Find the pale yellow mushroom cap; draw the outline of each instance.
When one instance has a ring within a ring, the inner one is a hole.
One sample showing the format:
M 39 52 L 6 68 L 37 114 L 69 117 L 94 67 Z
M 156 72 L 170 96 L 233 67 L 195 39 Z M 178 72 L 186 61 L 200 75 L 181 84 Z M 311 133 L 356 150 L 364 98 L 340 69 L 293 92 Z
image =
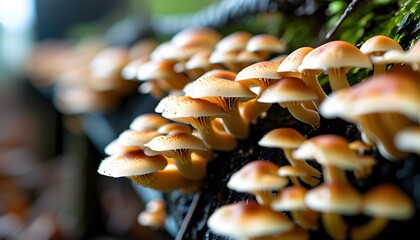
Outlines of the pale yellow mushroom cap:
M 102 160 L 99 166 L 97 171 L 102 175 L 113 177 L 125 177 L 145 174 L 157 171 L 164 169 L 167 164 L 166 158 L 161 155 L 151 156 L 146 156 L 143 151 L 139 150 L 140 151 L 135 151 L 125 152 L 118 154 L 112 155 Z
M 245 165 L 238 171 L 233 174 L 227 183 L 227 187 L 233 190 L 240 192 L 246 192 L 250 193 L 263 190 L 277 190 L 282 188 L 288 184 L 288 179 L 277 174 L 278 168 L 275 164 L 262 160 L 255 160 Z
M 349 43 L 344 41 L 337 40 L 335 41 L 329 42 L 316 48 L 307 54 L 304 58 L 301 65 L 299 67 L 299 71 L 301 72 L 305 70 L 322 70 L 328 73 L 328 69 L 335 68 L 341 68 L 345 67 L 349 68 L 353 67 L 368 68 L 372 68 L 372 65 L 370 61 L 369 57 L 364 54 L 355 46 Z
M 286 128 L 278 128 L 271 130 L 262 137 L 258 143 L 261 146 L 265 147 L 288 148 L 298 148 L 306 139 L 303 135 L 296 130 L 292 128 L 288 128 L 284 127 Z
M 293 229 L 294 225 L 292 221 L 287 218 L 283 213 L 275 211 L 266 206 L 262 206 L 255 202 L 238 202 L 231 204 L 225 205 L 215 210 L 208 220 L 207 224 L 211 231 L 217 234 L 219 234 L 237 239 L 246 239 L 254 237 L 267 236 L 279 234 L 287 232 Z

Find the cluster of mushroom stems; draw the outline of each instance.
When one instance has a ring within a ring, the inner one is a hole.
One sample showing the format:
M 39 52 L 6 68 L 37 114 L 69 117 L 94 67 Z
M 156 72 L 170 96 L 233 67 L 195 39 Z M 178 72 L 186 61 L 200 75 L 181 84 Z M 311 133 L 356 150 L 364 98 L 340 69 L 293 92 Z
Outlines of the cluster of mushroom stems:
M 261 159 L 254 160 L 232 175 L 227 185 L 232 191 L 245 192 L 255 196 L 256 201 L 240 202 L 221 206 L 209 217 L 208 226 L 215 233 L 238 239 L 273 239 L 292 235 L 300 239 L 309 239 L 309 232 L 323 227 L 332 239 L 371 239 L 378 235 L 389 220 L 408 220 L 416 213 L 412 199 L 401 189 L 392 183 L 383 183 L 362 194 L 349 182 L 345 173 L 350 171 L 359 181 L 369 177 L 373 167 L 379 163 L 368 153 L 375 149 L 388 161 L 401 161 L 411 154 L 419 155 L 420 129 L 420 106 L 419 41 L 406 51 L 394 40 L 385 36 L 374 36 L 359 47 L 338 39 L 315 48 L 307 47 L 299 48 L 285 55 L 285 42 L 269 34 L 253 35 L 246 32 L 236 32 L 224 37 L 209 28 L 192 28 L 180 32 L 145 55 L 126 64 L 120 72 L 127 81 L 139 80 L 139 92 L 151 94 L 159 100 L 154 113 L 141 115 L 132 121 L 130 127 L 104 149 L 108 155 L 100 164 L 98 173 L 113 177 L 128 177 L 137 184 L 160 191 L 180 190 L 186 193 L 198 191 L 206 175 L 207 162 L 212 160 L 213 151 L 234 151 L 240 141 L 250 138 L 250 126 L 265 116 L 272 105 L 277 104 L 286 109 L 297 120 L 312 127 L 316 131 L 322 123 L 321 118 L 340 118 L 357 126 L 362 136 L 359 141 L 351 142 L 339 135 L 327 134 L 309 138 L 292 128 L 280 127 L 267 132 L 258 143 L 261 147 L 282 149 L 290 165 L 277 166 L 269 161 Z M 346 75 L 351 68 L 373 69 L 373 73 L 351 87 Z M 342 216 L 369 215 L 372 220 L 360 226 L 349 226 Z M 330 92 L 325 92 L 318 79 L 319 74 L 327 74 Z M 314 167 L 314 161 L 321 169 Z

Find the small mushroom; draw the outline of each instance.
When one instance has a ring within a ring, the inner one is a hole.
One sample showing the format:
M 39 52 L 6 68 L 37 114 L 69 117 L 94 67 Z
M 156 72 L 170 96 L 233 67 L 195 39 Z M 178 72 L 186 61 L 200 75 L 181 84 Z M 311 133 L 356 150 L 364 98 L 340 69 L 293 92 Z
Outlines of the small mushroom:
M 301 65 L 304 58 L 307 54 L 314 49 L 310 47 L 302 47 L 297 49 L 288 55 L 280 64 L 277 71 L 281 77 L 294 77 L 301 78 L 309 87 L 315 91 L 319 98 L 314 102 L 317 108 L 320 104 L 327 96 L 320 84 L 316 76 L 321 70 L 305 70 L 299 71 L 299 66 Z M 304 105 L 308 108 L 310 106 Z
M 153 229 L 159 229 L 163 227 L 165 223 L 167 217 L 166 208 L 165 210 L 166 204 L 163 199 L 153 199 L 148 202 L 147 203 L 144 210 L 140 212 L 140 213 L 137 218 L 137 221 L 139 225 L 149 227 Z
M 318 112 L 303 107 L 302 103 L 306 102 L 310 102 L 318 99 L 317 94 L 307 85 L 301 79 L 297 78 L 289 77 L 285 77 L 274 83 L 267 88 L 265 90 L 256 101 L 266 103 L 278 103 L 282 108 L 287 108 L 290 113 L 298 120 L 302 122 L 310 124 L 312 127 L 316 128 L 319 126 L 320 118 Z
M 267 133 L 259 140 L 258 145 L 265 147 L 269 147 L 282 148 L 285 156 L 291 165 L 296 167 L 300 169 L 306 173 L 305 176 L 299 176 L 303 181 L 311 186 L 315 186 L 319 184 L 321 176 L 321 172 L 317 169 L 306 162 L 298 160 L 293 157 L 292 152 L 300 146 L 306 139 L 303 135 L 296 130 L 291 128 L 278 128 L 271 130 Z
M 356 47 L 348 42 L 336 40 L 324 44 L 314 49 L 305 56 L 300 66 L 298 67 L 299 71 L 312 70 L 322 70 L 328 74 L 330 86 L 333 92 L 343 88 L 347 88 L 350 86 L 347 79 L 346 74 L 349 69 L 353 67 L 366 68 L 373 68 L 369 58 Z
M 246 86 L 251 89 L 256 88 L 255 92 L 258 94 L 256 98 L 252 100 L 248 101 L 240 106 L 242 116 L 249 120 L 251 123 L 256 124 L 257 119 L 265 112 L 268 110 L 271 104 L 264 103 L 257 101 L 258 97 L 263 93 L 266 88 L 274 82 L 280 79 L 277 69 L 280 63 L 281 62 L 267 61 L 262 61 L 251 65 L 241 70 L 236 76 L 235 81 L 238 81 Z
M 238 82 L 210 76 L 206 75 L 199 78 L 186 85 L 184 89 L 185 95 L 194 98 L 205 99 L 218 105 L 228 114 L 221 117 L 226 130 L 230 134 L 235 137 L 241 139 L 247 138 L 249 134 L 249 122 L 240 115 L 239 106 L 238 108 L 239 102 L 243 102 L 255 98 L 256 94 Z
M 144 113 L 134 118 L 131 122 L 129 126 L 129 128 L 136 131 L 147 130 L 156 130 L 160 127 L 165 124 L 170 123 L 170 121 L 159 114 L 155 113 Z
M 186 96 L 167 96 L 159 102 L 155 109 L 156 112 L 161 113 L 163 117 L 170 119 L 174 121 L 183 123 L 190 124 L 198 131 L 200 137 L 205 143 L 209 147 L 216 150 L 226 151 L 230 151 L 237 147 L 237 139 L 225 132 L 218 131 L 212 127 L 211 121 L 215 118 L 220 117 L 228 114 L 223 109 L 216 104 L 202 99 L 196 99 Z
M 375 59 L 375 57 L 384 55 L 387 51 L 394 50 L 403 51 L 403 50 L 400 44 L 393 39 L 389 37 L 382 35 L 377 35 L 370 38 L 360 46 L 360 51 L 368 56 L 371 60 L 373 62 L 372 59 Z M 386 69 L 386 63 L 373 63 L 374 66 L 374 74 L 377 74 L 384 73 Z
M 245 239 L 243 240 L 259 239 L 263 237 L 280 235 L 290 231 L 294 228 L 293 222 L 288 219 L 283 213 L 274 211 L 269 206 L 262 206 L 255 202 L 248 202 L 242 201 L 236 203 L 228 204 L 218 208 L 212 213 L 207 222 L 209 229 L 213 232 L 227 237 L 231 237 L 235 239 Z
M 308 190 L 302 186 L 298 185 L 293 185 L 280 190 L 276 196 L 270 204 L 271 208 L 276 211 L 286 211 L 290 212 L 291 216 L 295 222 L 305 230 L 315 230 L 319 228 L 318 219 L 319 221 L 320 214 L 308 208 L 305 202 L 305 197 Z
M 363 208 L 362 213 L 371 217 L 371 219 L 365 224 L 354 227 L 351 231 L 351 239 L 371 239 L 377 236 L 381 231 L 385 229 L 390 220 L 402 221 L 411 219 L 415 213 L 415 208 L 414 203 L 409 196 L 394 184 L 386 183 L 381 183 L 368 190 L 363 197 Z
M 280 53 L 284 51 L 285 51 L 286 45 L 285 41 L 276 37 L 276 36 L 269 34 L 259 34 L 252 36 L 248 41 L 246 45 L 246 50 L 248 51 L 257 53 L 262 59 L 268 59 L 272 53 Z
M 277 174 L 278 168 L 275 164 L 262 160 L 255 160 L 250 162 L 245 165 L 238 171 L 233 174 L 230 178 L 227 184 L 227 187 L 238 192 L 244 192 L 249 193 L 255 195 L 258 203 L 262 205 L 269 205 L 273 198 L 273 191 L 277 191 L 281 189 L 288 184 L 288 179 Z
M 203 161 L 199 159 L 192 162 L 191 153 L 197 151 L 206 151 L 207 147 L 201 139 L 190 134 L 181 132 L 177 132 L 169 135 L 164 135 L 155 137 L 148 142 L 149 143 L 144 144 L 145 148 L 144 150 L 146 155 L 154 155 L 161 154 L 167 157 L 172 159 L 174 163 L 177 167 L 182 175 L 189 179 L 195 180 L 199 180 L 204 178 L 206 174 L 206 165 L 207 161 Z

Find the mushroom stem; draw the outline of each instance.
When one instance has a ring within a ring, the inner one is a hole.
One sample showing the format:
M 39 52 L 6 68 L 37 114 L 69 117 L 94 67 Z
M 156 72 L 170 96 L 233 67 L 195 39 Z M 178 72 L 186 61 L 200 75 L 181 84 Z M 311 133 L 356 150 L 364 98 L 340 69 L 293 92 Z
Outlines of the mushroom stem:
M 258 102 L 257 99 L 253 99 L 248 101 L 241 104 L 240 106 L 240 110 L 241 116 L 245 119 L 246 119 L 251 123 L 255 125 L 256 124 L 259 117 L 270 108 L 272 104 L 270 103 L 266 103 Z
M 318 227 L 317 219 L 312 219 L 310 218 L 312 217 L 307 214 L 312 214 L 312 212 L 308 212 L 304 210 L 292 210 L 294 211 L 290 211 L 291 216 L 296 223 L 304 229 L 307 230 L 314 230 L 318 229 L 319 225 Z
M 342 89 L 350 87 L 350 86 L 347 79 L 346 72 L 347 71 L 346 68 L 332 68 L 328 70 L 328 73 L 329 81 L 332 92 Z
M 230 151 L 236 148 L 237 144 L 237 142 L 236 138 L 232 136 L 225 132 L 217 131 L 210 126 L 211 127 L 197 129 L 198 132 L 201 138 L 206 145 L 211 148 L 215 150 L 226 151 Z
M 318 99 L 312 102 L 318 107 L 327 96 L 326 94 L 319 83 L 319 82 L 315 74 L 311 73 L 311 71 L 304 71 L 302 74 L 302 79 L 309 87 L 315 91 L 318 96 Z
M 264 205 L 269 206 L 272 201 L 274 198 L 273 194 L 271 190 L 266 190 L 268 191 L 256 191 L 254 194 L 258 203 L 261 205 Z
M 366 239 L 372 239 L 380 233 L 387 226 L 389 221 L 387 218 L 383 217 L 373 217 L 366 223 L 362 225 L 354 227 L 350 232 L 350 238 L 353 239 L 365 240 Z
M 326 212 L 322 214 L 322 219 L 324 227 L 328 235 L 337 240 L 346 239 L 346 238 L 348 231 L 348 226 L 346 222 L 344 220 L 341 215 L 334 213 L 330 213 Z
M 374 75 L 378 75 L 384 73 L 385 73 L 387 64 L 383 63 L 378 63 L 374 64 Z
M 329 164 L 323 166 L 323 177 L 325 182 L 336 182 L 338 181 L 347 183 L 348 181 L 345 174 L 344 170 L 341 169 L 333 165 Z
M 191 153 L 192 152 L 187 149 L 180 149 L 176 151 L 176 156 L 173 157 L 174 163 L 180 172 L 180 174 L 189 179 L 194 180 L 199 180 L 204 178 L 206 174 L 206 170 L 207 162 L 200 159 L 196 159 L 195 161 L 192 161 L 191 157 Z
M 384 127 L 384 122 L 381 118 L 380 114 L 375 113 L 371 114 L 361 115 L 357 120 L 360 125 L 365 132 L 369 140 L 373 140 L 377 146 L 380 153 L 386 158 L 390 160 L 397 160 L 407 155 L 408 154 L 397 149 L 393 141 L 393 135 L 389 131 L 385 125 Z M 392 125 L 388 127 L 395 128 Z
M 317 128 L 319 124 L 320 120 L 320 116 L 319 116 L 318 112 L 305 108 L 300 104 L 302 103 L 294 104 L 281 103 L 280 106 L 284 107 L 288 107 L 287 108 L 291 115 L 295 117 L 298 120 L 302 122 L 310 124 L 313 128 Z
M 236 101 L 235 106 L 231 107 L 234 109 L 229 110 L 229 115 L 222 117 L 223 123 L 227 132 L 231 135 L 235 137 L 240 139 L 244 139 L 248 138 L 249 134 L 249 122 L 244 118 L 240 115 L 240 111 L 239 111 L 237 102 Z
M 313 187 L 319 184 L 321 176 L 321 172 L 317 169 L 312 166 L 305 161 L 300 160 L 296 160 L 292 155 L 293 149 L 285 148 L 284 147 L 283 151 L 290 164 L 301 169 L 307 173 L 307 176 L 303 176 L 301 177 L 302 181 L 308 184 Z

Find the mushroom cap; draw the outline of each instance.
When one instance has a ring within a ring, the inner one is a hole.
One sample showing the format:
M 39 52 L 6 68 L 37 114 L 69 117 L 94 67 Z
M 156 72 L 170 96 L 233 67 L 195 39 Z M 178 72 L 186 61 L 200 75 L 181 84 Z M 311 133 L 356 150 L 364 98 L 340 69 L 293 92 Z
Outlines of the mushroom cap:
M 279 53 L 284 51 L 285 49 L 285 41 L 281 40 L 275 36 L 270 34 L 258 34 L 253 36 L 248 40 L 248 41 L 246 45 L 246 50 L 249 51 L 253 52 L 262 51 L 267 51 L 275 53 Z
M 155 130 L 162 126 L 162 125 L 170 123 L 170 120 L 167 119 L 156 113 L 145 113 L 138 116 L 133 119 L 129 126 L 130 129 L 138 131 L 145 130 Z
M 220 78 L 207 75 L 200 77 L 196 80 L 191 82 L 184 87 L 184 91 L 187 96 L 194 98 L 219 97 L 232 97 L 240 99 L 240 101 L 246 101 L 255 98 L 257 95 L 248 88 L 241 84 L 241 83 L 221 78 Z
M 248 32 L 242 31 L 238 31 L 230 34 L 224 37 L 216 44 L 214 52 L 235 52 L 240 51 L 246 49 L 247 42 L 251 39 L 252 35 Z
M 222 39 L 222 35 L 218 32 L 211 28 L 203 27 L 189 27 L 180 31 L 173 36 L 170 41 L 174 46 L 178 47 L 187 46 L 200 45 L 204 46 L 213 47 Z
M 137 75 L 137 79 L 141 81 L 147 81 L 153 79 L 167 78 L 176 74 L 175 70 L 174 72 L 174 67 L 175 63 L 173 61 L 163 60 L 149 60 L 141 65 L 138 69 Z
M 237 73 L 236 72 L 224 69 L 213 69 L 209 71 L 208 71 L 202 75 L 203 77 L 206 76 L 210 76 L 218 78 L 227 79 L 225 80 L 230 80 L 234 81 L 236 77 Z
M 117 139 L 117 143 L 122 146 L 129 147 L 133 146 L 136 147 L 143 148 L 145 144 L 154 138 L 160 135 L 157 131 L 153 130 L 141 130 L 139 131 L 128 129 L 126 130 L 125 130 L 121 133 L 120 134 Z
M 370 61 L 369 57 L 364 54 L 355 46 L 345 41 L 335 40 L 324 44 L 314 49 L 305 56 L 299 68 L 300 73 L 305 70 L 322 70 L 326 72 L 332 68 L 353 67 L 368 68 L 372 68 L 372 65 Z
M 264 60 L 261 56 L 254 52 L 249 51 L 245 50 L 243 50 L 237 53 L 235 61 L 237 63 L 242 63 L 247 65 L 245 66 L 249 66 L 250 65 Z
M 394 136 L 394 142 L 397 148 L 403 151 L 411 152 L 415 153 L 420 154 L 420 125 L 414 125 L 403 128 Z
M 187 133 L 179 132 L 168 135 L 164 135 L 158 136 L 152 139 L 152 140 L 145 144 L 145 146 L 153 151 L 158 152 L 162 152 L 175 150 L 180 149 L 187 149 L 195 151 L 203 151 L 207 150 L 207 148 L 203 141 L 199 138 L 193 135 Z
M 301 76 L 301 72 L 300 74 L 298 68 L 300 66 L 304 58 L 307 54 L 313 50 L 313 48 L 309 47 L 302 47 L 295 50 L 286 57 L 280 64 L 277 69 L 277 73 L 278 72 L 280 76 L 299 77 Z
M 210 56 L 209 59 L 209 63 L 214 64 L 219 64 L 232 63 L 236 62 L 237 54 L 237 52 L 235 51 L 213 51 Z
M 321 105 L 319 111 L 325 117 L 329 118 L 338 117 L 350 119 L 356 116 L 370 113 L 391 112 L 397 112 L 402 114 L 415 121 L 419 118 L 420 106 L 420 85 L 417 79 L 412 79 L 407 75 L 392 73 L 386 73 L 370 77 L 361 82 L 354 85 L 350 88 L 337 91 L 332 93 L 329 98 L 325 99 Z
M 92 75 L 98 77 L 107 77 L 112 75 L 119 74 L 121 70 L 129 61 L 129 55 L 128 48 L 120 46 L 115 46 L 113 47 L 108 47 L 104 49 L 99 51 L 91 61 L 90 66 L 89 65 Z
M 211 65 L 211 63 L 209 61 L 210 56 L 213 51 L 213 49 L 204 49 L 196 53 L 189 58 L 185 64 L 185 69 L 189 70 L 196 69 L 206 69 L 210 67 Z
M 306 193 L 305 202 L 308 207 L 316 211 L 334 213 L 339 213 L 345 215 L 355 215 L 360 213 L 362 206 L 362 198 L 361 194 L 357 191 L 350 185 L 344 182 L 325 182 L 320 185 L 310 190 Z
M 170 122 L 159 127 L 156 131 L 161 134 L 171 134 L 177 132 L 182 132 L 190 134 L 192 134 L 192 128 L 188 125 L 183 123 L 171 122 Z
M 405 220 L 409 219 L 414 216 L 415 210 L 414 204 L 411 198 L 398 187 L 396 185 L 388 183 L 382 183 L 375 186 L 366 192 L 363 197 L 363 213 L 370 216 L 379 216 L 384 217 L 395 220 Z
M 255 202 L 246 202 L 239 202 L 225 205 L 215 210 L 208 220 L 207 224 L 211 231 L 226 236 L 232 237 L 236 239 L 245 239 L 255 237 L 280 234 L 292 230 L 294 226 L 293 222 L 281 213 L 273 210 L 269 207 L 260 205 Z
M 267 133 L 259 140 L 258 144 L 261 146 L 265 147 L 286 148 L 298 148 L 306 139 L 303 135 L 296 130 L 292 128 L 289 128 L 285 127 L 283 128 L 278 128 L 271 130 Z
M 265 103 L 279 103 L 300 102 L 317 100 L 318 96 L 315 91 L 308 86 L 302 79 L 291 77 L 285 77 L 267 87 L 265 90 L 260 96 L 257 101 Z
M 294 185 L 289 187 L 288 187 L 281 190 L 270 204 L 271 208 L 277 211 L 285 211 L 302 210 L 307 208 L 306 204 L 305 203 L 305 197 L 308 190 L 305 188 L 299 185 Z
M 235 81 L 242 81 L 251 80 L 258 81 L 258 79 L 274 79 L 276 80 L 281 78 L 277 72 L 277 69 L 280 63 L 279 62 L 267 61 L 262 61 L 253 64 L 241 70 L 237 75 L 235 79 Z
M 128 80 L 132 80 L 137 79 L 137 77 L 138 69 L 145 63 L 150 60 L 149 57 L 150 56 L 143 56 L 132 60 L 125 65 L 122 69 L 121 71 L 121 75 L 124 79 Z
M 361 45 L 360 50 L 363 53 L 368 55 L 373 53 L 380 52 L 384 53 L 390 50 L 398 50 L 403 51 L 403 50 L 400 44 L 393 39 L 389 37 L 382 35 L 377 35 L 372 37 L 365 42 Z
M 157 113 L 162 109 L 162 116 L 169 119 L 186 123 L 191 123 L 185 118 L 194 117 L 202 117 L 206 116 L 213 117 L 220 117 L 228 114 L 221 109 L 217 104 L 201 99 L 194 99 L 188 96 L 169 96 L 162 99 L 158 104 L 156 108 Z
M 383 56 L 373 57 L 372 58 L 372 62 L 376 64 L 377 63 L 413 63 L 420 62 L 420 41 L 417 41 L 411 48 L 406 51 L 396 49 L 390 50 L 383 54 Z M 419 70 L 415 67 L 412 68 L 418 71 Z
M 146 156 L 143 151 L 139 150 L 140 151 L 135 151 L 125 152 L 118 154 L 112 155 L 108 157 L 101 161 L 97 171 L 102 175 L 113 177 L 125 177 L 129 176 L 142 175 L 162 170 L 166 167 L 167 161 L 165 157 L 161 155 L 151 156 Z
M 268 190 L 277 190 L 282 188 L 288 184 L 288 179 L 277 175 L 278 167 L 273 163 L 262 160 L 255 160 L 250 162 L 245 165 L 231 176 L 227 184 L 227 187 L 233 190 L 240 192 L 252 192 Z
M 104 149 L 104 153 L 108 155 L 112 155 L 130 151 L 136 151 L 141 149 L 140 147 L 136 146 L 123 146 L 119 144 L 118 145 L 117 139 L 114 139 L 106 145 Z
M 302 145 L 293 152 L 293 156 L 297 159 L 314 159 L 322 165 L 333 165 L 343 169 L 355 169 L 361 167 L 360 159 L 356 152 L 349 148 L 349 142 L 345 138 L 338 135 L 332 134 L 322 134 L 309 139 L 305 140 Z

